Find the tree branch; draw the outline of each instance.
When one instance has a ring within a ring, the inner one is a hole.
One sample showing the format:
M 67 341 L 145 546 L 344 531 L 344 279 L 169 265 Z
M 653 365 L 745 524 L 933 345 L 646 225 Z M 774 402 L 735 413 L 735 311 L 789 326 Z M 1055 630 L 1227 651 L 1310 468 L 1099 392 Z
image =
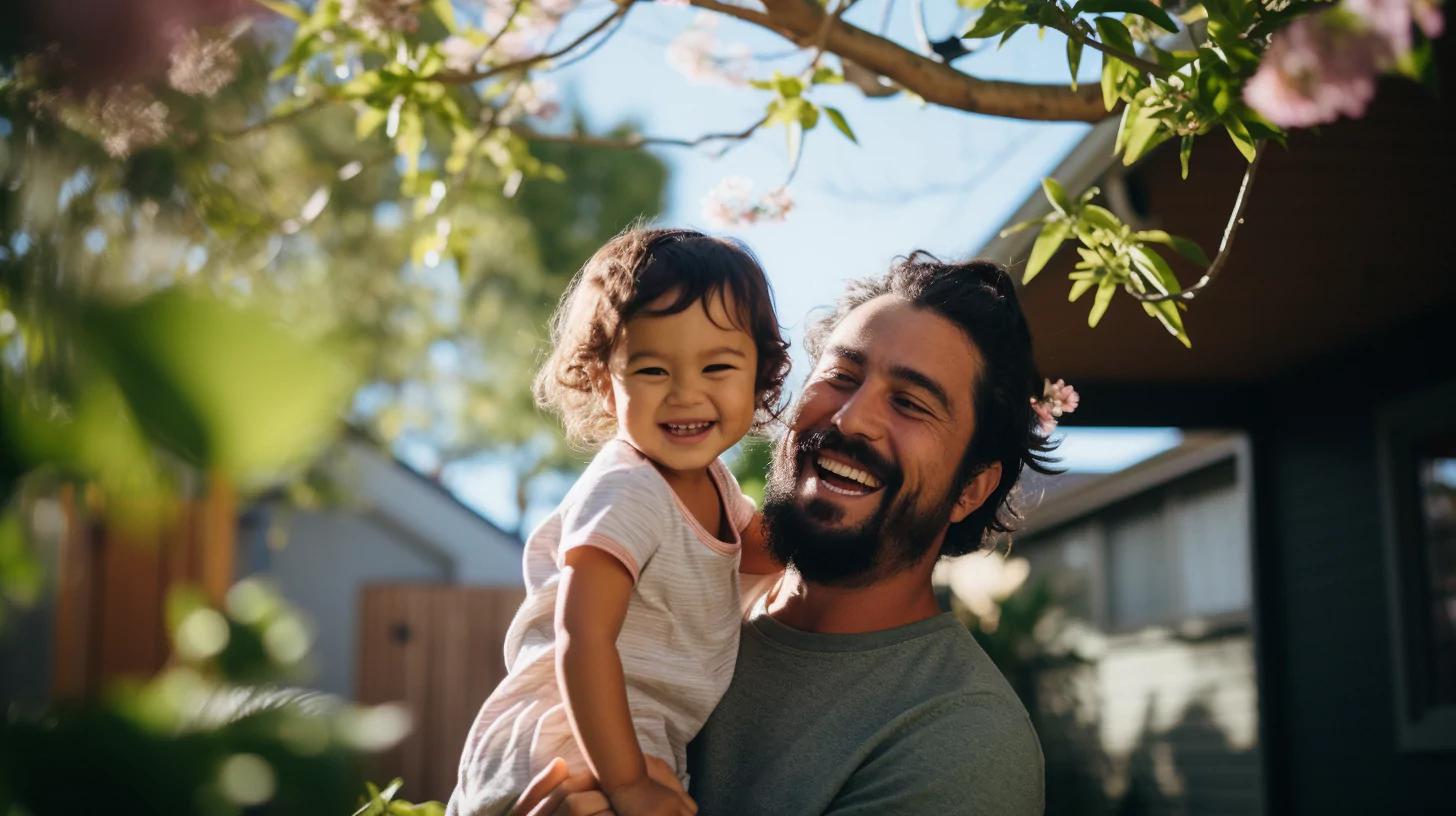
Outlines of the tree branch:
M 1158 64 L 1108 46 L 1096 39 L 1089 36 L 1084 32 L 1074 26 L 1070 26 L 1066 29 L 1058 29 L 1068 36 L 1075 39 L 1084 45 L 1154 76 L 1165 77 L 1171 76 L 1174 72 Z
M 1063 85 L 1045 85 L 978 79 L 841 20 L 830 20 L 824 49 L 884 76 L 933 104 L 974 113 L 1029 120 L 1098 122 L 1110 115 L 1103 105 L 1100 87 L 1093 83 L 1073 91 Z M 691 0 L 694 6 L 715 10 L 771 30 L 802 46 L 811 45 L 827 13 L 805 0 L 763 0 L 767 13 L 725 5 L 714 0 Z
M 681 139 L 665 137 L 651 137 L 635 134 L 623 139 L 596 137 L 583 134 L 553 134 L 543 133 L 518 125 L 509 126 L 512 132 L 528 141 L 571 144 L 581 146 L 631 150 L 651 145 L 694 147 L 715 141 L 740 141 L 749 138 L 768 120 L 765 116 L 740 132 L 707 134 L 691 139 Z
M 472 72 L 443 71 L 430 78 L 434 81 L 446 84 L 469 84 L 506 73 L 522 70 L 557 58 L 569 53 L 625 16 L 632 6 L 632 2 L 623 2 L 613 13 L 600 21 L 590 29 L 566 45 L 556 50 Z
M 1170 300 L 1186 302 L 1193 300 L 1198 294 L 1212 284 L 1227 262 L 1237 230 L 1244 223 L 1244 214 L 1255 174 L 1266 151 L 1266 142 L 1260 141 L 1256 146 L 1255 156 L 1247 168 L 1240 186 L 1233 210 L 1221 241 L 1218 253 L 1210 264 L 1202 278 L 1194 285 L 1179 292 L 1151 295 L 1135 291 L 1129 284 L 1124 284 L 1124 290 L 1135 299 L 1142 302 L 1160 302 Z

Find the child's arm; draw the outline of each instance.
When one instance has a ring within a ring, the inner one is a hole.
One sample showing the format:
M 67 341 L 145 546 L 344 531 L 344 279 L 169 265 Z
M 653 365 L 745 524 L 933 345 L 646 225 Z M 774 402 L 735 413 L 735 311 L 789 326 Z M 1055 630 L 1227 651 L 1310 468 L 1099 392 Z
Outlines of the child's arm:
M 740 533 L 742 542 L 740 573 L 760 575 L 782 572 L 783 567 L 774 560 L 769 553 L 764 533 L 762 529 L 762 514 L 756 512 L 753 517 Z
M 616 802 L 620 793 L 635 801 L 642 801 L 642 788 L 663 788 L 646 792 L 649 799 L 660 800 L 680 797 L 684 809 L 691 806 L 688 797 L 673 793 L 648 778 L 646 763 L 632 723 L 621 660 L 616 647 L 633 586 L 632 575 L 616 557 L 596 547 L 582 546 L 566 551 L 556 614 L 557 654 L 557 675 L 574 733 L 603 791 Z

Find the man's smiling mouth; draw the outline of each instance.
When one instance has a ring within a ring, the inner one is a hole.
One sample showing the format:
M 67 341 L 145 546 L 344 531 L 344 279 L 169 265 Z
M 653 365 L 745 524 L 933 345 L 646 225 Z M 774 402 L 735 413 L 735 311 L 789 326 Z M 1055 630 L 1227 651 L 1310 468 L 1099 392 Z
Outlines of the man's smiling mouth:
M 864 470 L 820 454 L 816 459 L 815 466 L 817 476 L 826 489 L 834 493 L 850 496 L 864 496 L 879 490 L 884 484 L 882 480 Z

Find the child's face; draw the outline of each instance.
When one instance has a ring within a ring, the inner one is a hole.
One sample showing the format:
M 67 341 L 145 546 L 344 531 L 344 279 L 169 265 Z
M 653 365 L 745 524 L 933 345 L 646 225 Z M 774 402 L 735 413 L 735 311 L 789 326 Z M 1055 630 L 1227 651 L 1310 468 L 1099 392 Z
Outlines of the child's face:
M 640 316 L 629 321 L 609 360 L 611 407 L 621 436 L 657 464 L 675 472 L 703 469 L 746 434 L 752 425 L 756 402 L 755 383 L 758 362 L 756 344 L 747 332 L 733 327 L 731 295 L 721 298 L 711 298 L 668 316 Z M 650 305 L 646 311 L 672 305 L 676 293 L 669 293 Z

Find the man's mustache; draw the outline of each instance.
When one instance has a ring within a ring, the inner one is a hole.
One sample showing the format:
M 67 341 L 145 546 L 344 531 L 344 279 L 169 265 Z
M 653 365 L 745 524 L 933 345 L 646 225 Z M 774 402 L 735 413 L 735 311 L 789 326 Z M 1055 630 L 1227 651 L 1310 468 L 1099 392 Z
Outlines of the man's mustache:
M 796 459 L 801 462 L 810 461 L 819 451 L 832 451 L 850 458 L 866 466 L 884 481 L 890 494 L 902 483 L 903 474 L 899 467 L 862 440 L 848 437 L 833 427 L 809 430 L 798 435 L 795 447 Z

